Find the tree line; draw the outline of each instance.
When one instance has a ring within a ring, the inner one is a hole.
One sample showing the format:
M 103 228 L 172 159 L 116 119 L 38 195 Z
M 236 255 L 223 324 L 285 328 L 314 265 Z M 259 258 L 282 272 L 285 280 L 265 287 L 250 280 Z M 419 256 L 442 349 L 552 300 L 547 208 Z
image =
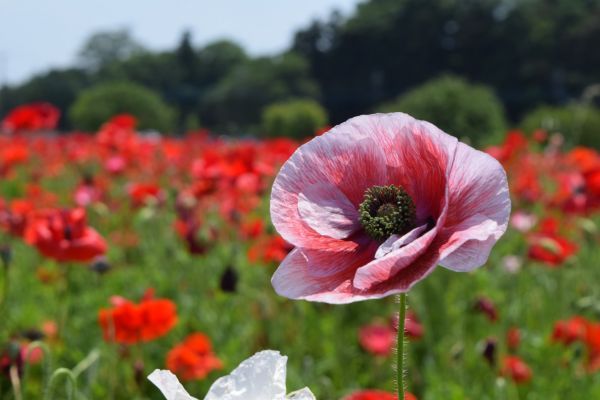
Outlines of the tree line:
M 254 132 L 260 124 L 262 111 L 270 104 L 298 99 L 312 99 L 324 105 L 331 123 L 337 123 L 355 115 L 376 110 L 405 92 L 435 77 L 450 73 L 489 87 L 498 95 L 510 120 L 515 121 L 540 104 L 562 105 L 580 97 L 586 88 L 600 81 L 600 0 L 370 0 L 361 2 L 349 16 L 334 12 L 325 20 L 315 20 L 296 33 L 289 49 L 275 56 L 251 57 L 236 43 L 224 39 L 196 48 L 189 33 L 184 33 L 176 49 L 158 52 L 148 50 L 125 30 L 94 34 L 82 47 L 77 64 L 71 68 L 55 69 L 35 76 L 23 84 L 0 88 L 0 116 L 18 104 L 42 100 L 56 104 L 67 117 L 62 119 L 62 128 L 76 128 L 69 117 L 69 109 L 88 88 L 112 82 L 127 82 L 141 85 L 157 94 L 172 110 L 172 130 L 181 131 L 191 127 L 200 126 L 231 133 Z

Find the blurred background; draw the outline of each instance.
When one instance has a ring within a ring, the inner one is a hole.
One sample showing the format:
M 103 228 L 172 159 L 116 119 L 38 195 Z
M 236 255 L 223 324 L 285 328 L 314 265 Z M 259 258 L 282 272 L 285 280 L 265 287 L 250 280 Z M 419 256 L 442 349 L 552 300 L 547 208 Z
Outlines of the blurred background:
M 510 225 L 483 268 L 466 275 L 440 268 L 410 291 L 408 320 L 408 389 L 420 400 L 600 400 L 600 0 L 232 0 L 210 1 L 86 0 L 0 0 L 0 400 L 57 399 L 142 400 L 163 398 L 145 377 L 156 368 L 172 369 L 195 397 L 202 398 L 212 383 L 258 350 L 275 349 L 288 356 L 288 388 L 309 386 L 319 400 L 393 400 L 398 305 L 393 297 L 341 306 L 292 300 L 278 296 L 270 285 L 271 276 L 292 248 L 270 225 L 269 201 L 273 180 L 280 167 L 304 141 L 349 118 L 364 113 L 402 111 L 431 122 L 496 158 L 506 170 L 512 202 Z
M 400 110 L 434 122 L 451 133 L 479 144 L 488 142 L 509 127 L 557 129 L 578 144 L 597 145 L 600 126 L 598 99 L 600 76 L 600 2 L 596 0 L 368 0 L 343 0 L 280 2 L 274 0 L 205 2 L 88 1 L 82 4 L 61 0 L 41 4 L 31 0 L 2 3 L 0 34 L 0 117 L 19 104 L 44 100 L 61 108 L 61 128 L 93 131 L 116 112 L 130 112 L 138 117 L 141 127 L 176 133 L 203 127 L 220 133 L 307 136 L 327 124 L 334 125 L 358 114 Z

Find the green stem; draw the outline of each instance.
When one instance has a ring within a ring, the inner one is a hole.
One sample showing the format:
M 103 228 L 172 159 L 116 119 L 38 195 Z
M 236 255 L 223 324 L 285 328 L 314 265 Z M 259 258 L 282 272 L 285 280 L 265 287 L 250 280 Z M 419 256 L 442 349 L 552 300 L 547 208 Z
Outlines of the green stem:
M 405 360 L 405 339 L 404 335 L 405 327 L 406 310 L 407 306 L 406 301 L 407 294 L 402 292 L 399 296 L 399 317 L 398 322 L 397 345 L 397 378 L 398 400 L 404 400 L 405 396 L 405 368 L 404 364 Z
M 77 385 L 76 378 L 70 370 L 66 368 L 58 368 L 53 374 L 49 380 L 48 384 L 45 390 L 44 397 L 45 400 L 55 400 L 54 393 L 56 384 L 59 378 L 64 375 L 67 379 L 68 384 L 66 389 L 67 391 L 67 399 L 70 400 L 74 397 L 74 395 L 77 391 Z
M 8 266 L 4 263 L 2 263 L 3 276 L 2 287 L 2 291 L 0 295 L 0 314 L 4 314 L 2 312 L 4 308 L 7 301 L 9 288 L 10 284 L 9 277 L 9 270 Z

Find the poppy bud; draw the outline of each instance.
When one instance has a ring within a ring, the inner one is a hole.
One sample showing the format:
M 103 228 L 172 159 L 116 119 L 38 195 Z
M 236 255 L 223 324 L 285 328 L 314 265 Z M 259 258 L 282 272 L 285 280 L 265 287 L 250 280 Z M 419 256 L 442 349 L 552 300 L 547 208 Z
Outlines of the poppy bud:
M 146 378 L 146 374 L 144 372 L 144 364 L 142 360 L 138 359 L 139 360 L 136 360 L 133 367 L 134 367 L 134 378 L 137 385 L 139 386 L 144 382 Z
M 494 366 L 496 362 L 496 353 L 497 343 L 495 339 L 493 338 L 488 338 L 485 342 L 482 354 L 485 359 L 486 359 L 490 366 Z
M 8 268 L 10 266 L 12 259 L 12 251 L 9 245 L 4 245 L 0 247 L 0 258 L 2 261 L 4 268 Z
M 100 275 L 102 275 L 108 272 L 111 268 L 111 266 L 106 259 L 107 258 L 101 257 L 97 257 L 89 266 L 89 268 Z
M 238 274 L 232 266 L 228 266 L 221 276 L 220 286 L 222 291 L 227 292 L 236 292 L 238 280 Z
M 39 330 L 34 328 L 35 329 L 29 329 L 22 332 L 21 335 L 24 338 L 30 341 L 38 341 L 44 339 L 45 335 L 42 331 Z
M 487 298 L 481 297 L 475 302 L 474 309 L 484 314 L 490 321 L 495 322 L 498 318 L 498 314 L 496 308 L 494 304 L 491 300 Z

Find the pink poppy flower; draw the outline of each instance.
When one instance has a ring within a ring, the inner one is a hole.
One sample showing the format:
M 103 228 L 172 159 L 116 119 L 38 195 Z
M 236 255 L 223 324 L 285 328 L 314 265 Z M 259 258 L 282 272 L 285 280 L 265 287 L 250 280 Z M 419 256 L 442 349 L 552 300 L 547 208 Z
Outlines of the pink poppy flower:
M 284 239 L 295 247 L 279 266 L 272 279 L 273 286 L 279 294 L 290 298 L 331 303 L 345 303 L 382 297 L 408 291 L 412 286 L 432 272 L 438 264 L 455 271 L 470 271 L 484 264 L 493 246 L 506 230 L 510 211 L 510 202 L 505 171 L 495 159 L 458 141 L 427 122 L 416 120 L 403 113 L 357 116 L 299 147 L 281 169 L 274 182 L 271 199 L 271 216 L 274 226 Z

